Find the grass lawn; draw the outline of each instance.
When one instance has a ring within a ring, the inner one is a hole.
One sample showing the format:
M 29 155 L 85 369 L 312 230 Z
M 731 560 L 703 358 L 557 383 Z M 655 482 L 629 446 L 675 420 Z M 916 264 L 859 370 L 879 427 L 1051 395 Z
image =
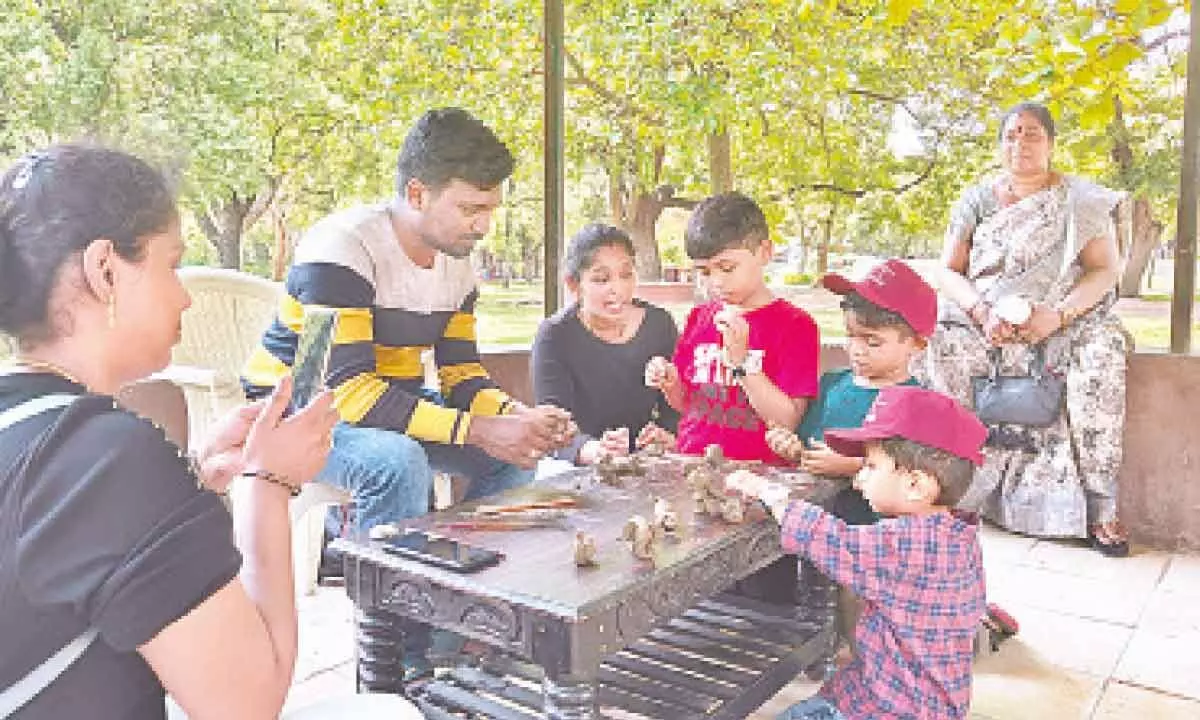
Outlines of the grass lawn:
M 513 282 L 507 290 L 498 283 L 483 283 L 477 312 L 479 341 L 482 346 L 530 347 L 542 315 L 542 283 Z M 1145 299 L 1122 300 L 1116 311 L 1134 337 L 1138 350 L 1165 350 L 1169 345 L 1169 305 L 1157 296 Z M 802 288 L 789 290 L 793 301 L 808 311 L 817 322 L 823 339 L 833 340 L 843 337 L 841 312 L 830 294 L 822 290 Z M 681 326 L 691 305 L 665 305 Z M 1192 335 L 1200 346 L 1200 323 L 1195 323 Z

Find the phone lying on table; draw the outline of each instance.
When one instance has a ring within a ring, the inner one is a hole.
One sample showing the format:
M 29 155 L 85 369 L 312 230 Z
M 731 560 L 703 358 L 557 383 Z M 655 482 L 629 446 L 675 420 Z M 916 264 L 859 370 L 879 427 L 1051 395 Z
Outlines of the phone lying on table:
M 298 340 L 292 368 L 293 388 L 286 415 L 290 415 L 306 406 L 325 388 L 329 362 L 338 322 L 337 310 L 326 308 L 309 308 L 304 311 L 303 326 Z
M 433 534 L 418 530 L 409 529 L 399 535 L 383 541 L 383 550 L 394 555 L 416 560 L 456 572 L 465 573 L 474 572 L 496 564 L 503 558 L 502 554 L 496 551 L 475 547 L 447 537 Z

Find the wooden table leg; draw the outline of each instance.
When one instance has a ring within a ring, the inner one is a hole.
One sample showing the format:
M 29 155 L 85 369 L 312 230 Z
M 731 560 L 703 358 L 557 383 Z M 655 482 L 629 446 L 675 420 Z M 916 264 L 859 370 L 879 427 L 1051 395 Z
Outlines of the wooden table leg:
M 598 717 L 596 705 L 596 683 L 594 679 L 587 680 L 569 677 L 551 678 L 548 674 L 543 682 L 544 707 L 548 720 L 592 720 Z
M 404 678 L 403 657 L 404 638 L 403 619 L 386 611 L 375 609 L 371 610 L 356 610 L 356 622 L 357 660 L 356 665 L 357 693 L 382 693 L 403 694 L 403 682 Z

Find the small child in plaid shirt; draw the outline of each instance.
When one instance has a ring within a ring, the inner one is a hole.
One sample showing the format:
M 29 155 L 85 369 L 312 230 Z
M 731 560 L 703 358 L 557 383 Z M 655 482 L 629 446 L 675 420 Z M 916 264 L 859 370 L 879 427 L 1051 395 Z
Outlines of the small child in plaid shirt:
M 761 499 L 781 522 L 783 549 L 811 559 L 830 578 L 853 589 L 864 601 L 864 610 L 855 630 L 856 656 L 828 680 L 817 695 L 786 710 L 778 720 L 947 720 L 967 717 L 970 702 L 972 647 L 978 626 L 986 611 L 984 573 L 975 519 L 952 510 L 971 482 L 973 464 L 980 464 L 987 430 L 972 413 L 946 395 L 911 386 L 883 387 L 861 428 L 829 430 L 824 436 L 829 447 L 842 455 L 865 457 L 855 482 L 875 511 L 886 517 L 875 525 L 849 525 L 816 506 L 803 501 L 790 502 L 788 488 L 755 476 L 734 488 Z

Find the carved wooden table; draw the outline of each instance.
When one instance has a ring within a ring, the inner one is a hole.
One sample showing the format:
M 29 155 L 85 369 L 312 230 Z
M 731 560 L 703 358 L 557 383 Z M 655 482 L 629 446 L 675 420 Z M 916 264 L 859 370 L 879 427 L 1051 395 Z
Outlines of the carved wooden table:
M 573 720 L 608 716 L 607 707 L 650 718 L 743 718 L 803 669 L 825 663 L 834 647 L 834 586 L 809 566 L 802 566 L 795 605 L 777 606 L 722 591 L 782 556 L 777 523 L 769 519 L 734 525 L 697 513 L 683 478 L 684 458 L 648 459 L 646 476 L 625 479 L 622 487 L 605 486 L 590 469 L 581 469 L 483 501 L 515 503 L 572 494 L 581 505 L 557 528 L 494 532 L 440 530 L 435 526 L 473 508 L 471 503 L 405 522 L 405 526 L 427 529 L 505 554 L 501 564 L 472 574 L 459 574 L 385 553 L 377 541 L 340 539 L 333 546 L 344 553 L 346 588 L 356 606 L 358 683 L 360 691 L 401 692 L 403 628 L 413 620 L 459 633 L 502 652 L 471 667 L 461 667 L 423 688 L 416 697 L 427 717 Z M 635 513 L 650 518 L 656 497 L 667 498 L 681 517 L 676 536 L 656 541 L 652 560 L 638 560 L 620 537 L 624 522 Z M 572 540 L 577 529 L 596 537 L 598 566 L 579 569 L 574 563 Z M 791 475 L 799 494 L 820 501 L 831 489 Z

